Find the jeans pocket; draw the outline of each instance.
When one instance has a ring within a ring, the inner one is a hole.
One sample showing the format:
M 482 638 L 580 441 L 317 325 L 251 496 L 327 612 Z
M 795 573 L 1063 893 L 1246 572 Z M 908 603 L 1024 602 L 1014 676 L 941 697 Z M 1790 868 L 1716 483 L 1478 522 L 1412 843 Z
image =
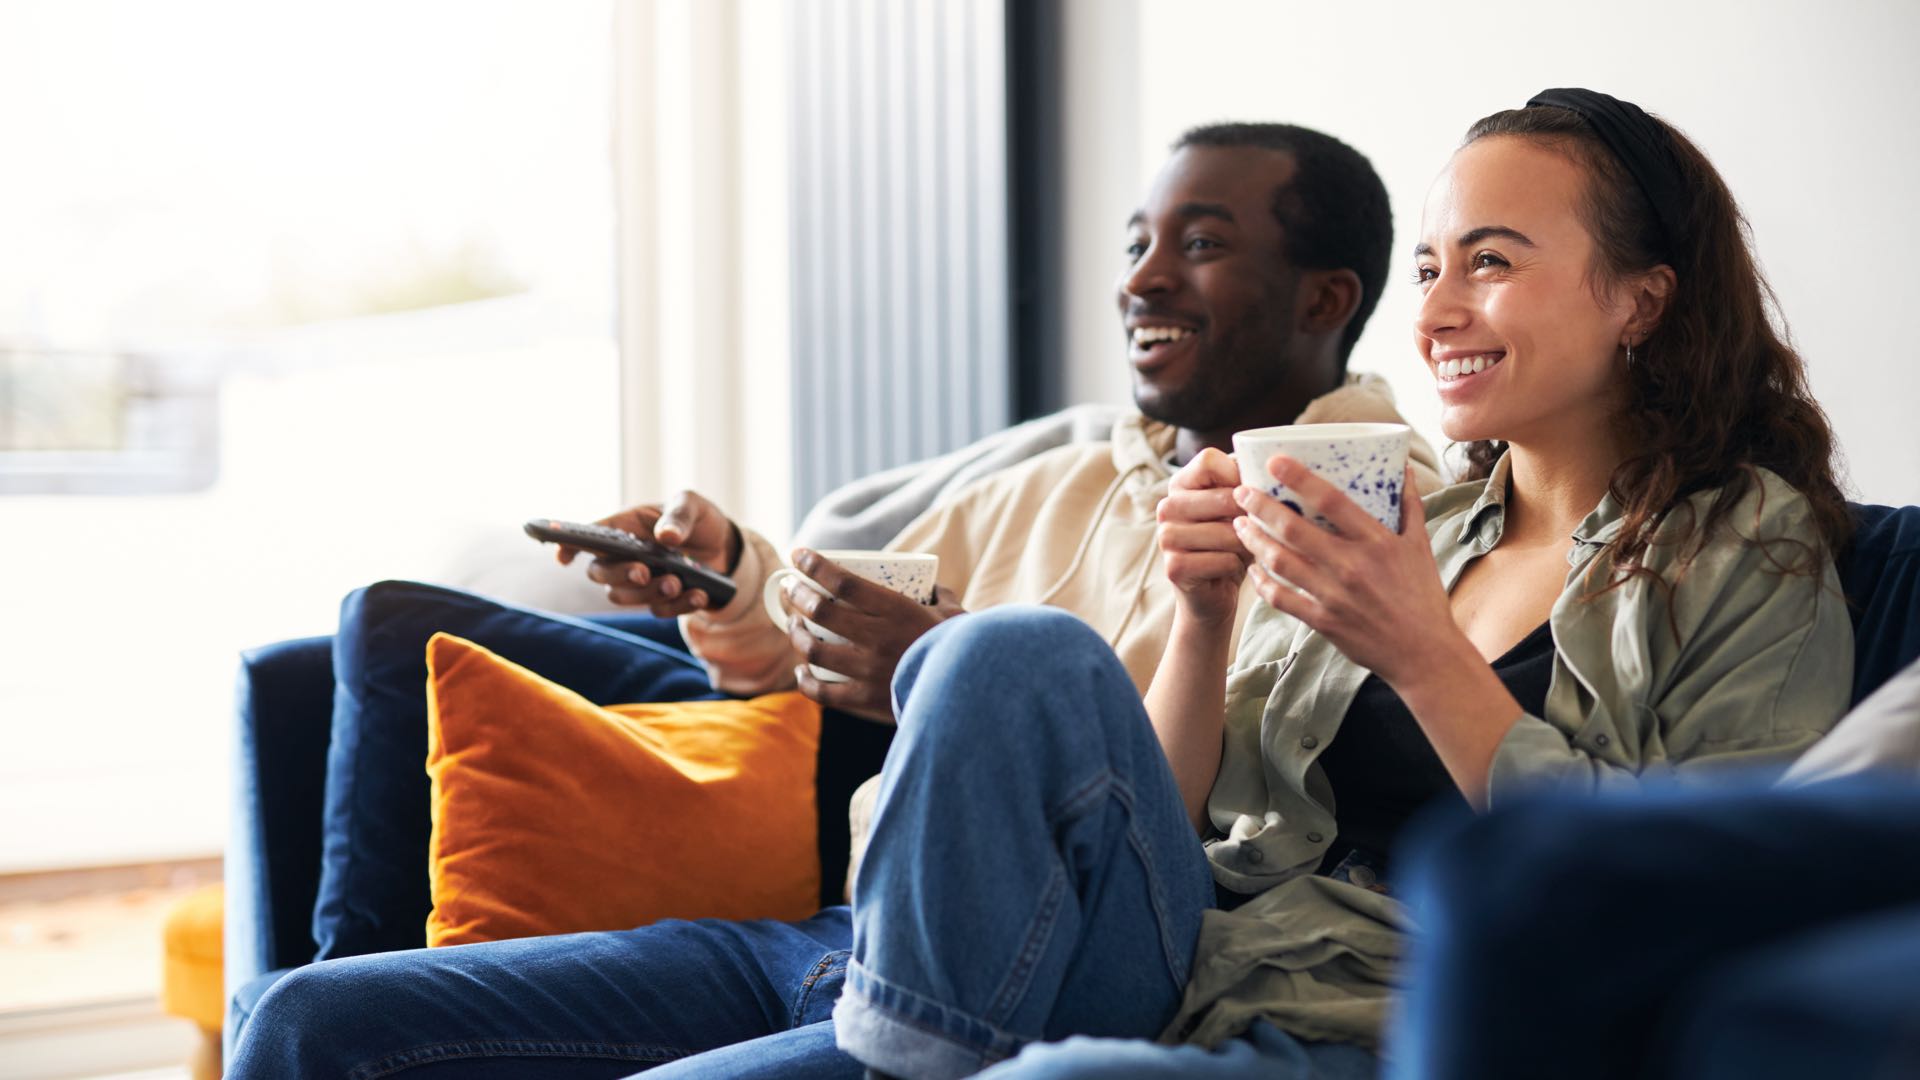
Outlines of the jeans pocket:
M 792 1004 L 792 1022 L 795 1027 L 805 1026 L 831 1018 L 834 1006 L 844 988 L 847 965 L 851 955 L 849 950 L 837 950 L 824 955 L 804 978 Z

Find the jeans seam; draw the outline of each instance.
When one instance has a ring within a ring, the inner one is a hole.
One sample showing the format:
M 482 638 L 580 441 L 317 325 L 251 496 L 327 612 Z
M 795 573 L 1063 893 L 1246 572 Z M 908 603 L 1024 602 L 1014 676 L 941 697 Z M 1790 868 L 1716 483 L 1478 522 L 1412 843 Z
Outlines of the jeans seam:
M 1000 1027 L 1005 1019 L 1014 1009 L 1027 990 L 1032 973 L 1052 936 L 1057 920 L 1058 912 L 1067 890 L 1066 875 L 1056 870 L 1051 874 L 1047 889 L 1036 912 L 1025 940 L 999 990 L 991 1000 L 985 1019 L 995 1027 Z
M 355 1066 L 348 1074 L 349 1080 L 375 1080 L 413 1068 L 448 1061 L 490 1057 L 585 1057 L 622 1061 L 650 1062 L 657 1065 L 688 1056 L 684 1050 L 637 1043 L 609 1043 L 585 1041 L 512 1039 L 469 1039 L 415 1047 Z
M 1175 982 L 1184 987 L 1190 975 L 1178 961 L 1176 944 L 1168 937 L 1169 907 L 1153 846 L 1138 828 L 1137 801 L 1132 790 L 1119 775 L 1110 770 L 1102 770 L 1047 815 L 1049 827 L 1098 796 L 1108 796 L 1120 803 L 1127 816 L 1126 833 L 1129 845 L 1139 858 L 1146 872 L 1149 900 L 1154 912 L 1156 927 L 1169 973 Z
M 1087 806 L 1118 786 L 1115 781 L 1115 773 L 1109 768 L 1103 768 L 1088 778 L 1079 788 L 1075 789 L 1045 814 L 1045 822 L 1051 828 L 1067 818 L 1081 816 L 1086 812 Z M 1131 808 L 1131 799 L 1123 799 L 1127 804 Z
M 1111 785 L 1111 794 L 1123 807 L 1127 815 L 1126 835 L 1128 842 L 1144 868 L 1149 902 L 1153 910 L 1157 934 L 1161 942 L 1164 958 L 1174 982 L 1184 988 L 1189 974 L 1178 960 L 1176 946 L 1169 936 L 1169 905 L 1165 892 L 1165 882 L 1149 836 L 1138 828 L 1137 801 L 1131 788 L 1116 776 Z
M 1057 870 L 1050 875 L 1046 890 L 1032 918 L 1029 931 L 1014 958 L 1012 966 L 990 1001 L 982 1018 L 998 1029 L 1016 1007 L 1028 988 L 1031 975 L 1052 937 L 1068 887 L 1066 875 Z M 1100 769 L 1046 813 L 1045 819 L 1050 829 L 1064 820 L 1081 817 L 1095 805 L 1109 797 L 1115 798 L 1127 810 L 1130 834 L 1132 830 L 1132 800 L 1111 769 Z
M 1136 829 L 1130 816 L 1127 832 L 1129 843 L 1146 870 L 1148 899 L 1154 913 L 1156 927 L 1170 975 L 1175 983 L 1184 988 L 1191 973 L 1179 961 L 1176 945 L 1169 936 L 1170 923 L 1169 910 L 1170 905 L 1165 894 L 1165 887 L 1152 845 L 1146 836 Z

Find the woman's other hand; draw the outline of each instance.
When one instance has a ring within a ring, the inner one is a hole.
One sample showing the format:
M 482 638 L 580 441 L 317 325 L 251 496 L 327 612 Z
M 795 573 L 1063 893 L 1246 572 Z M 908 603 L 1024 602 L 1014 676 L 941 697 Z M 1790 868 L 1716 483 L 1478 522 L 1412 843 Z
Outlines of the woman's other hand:
M 1157 540 L 1161 549 L 1166 574 L 1175 587 L 1179 605 L 1186 615 L 1207 622 L 1231 622 L 1236 615 L 1239 593 L 1252 557 L 1234 526 L 1244 513 L 1234 494 L 1240 479 L 1235 459 L 1217 449 L 1207 447 L 1173 477 L 1168 493 L 1157 508 Z

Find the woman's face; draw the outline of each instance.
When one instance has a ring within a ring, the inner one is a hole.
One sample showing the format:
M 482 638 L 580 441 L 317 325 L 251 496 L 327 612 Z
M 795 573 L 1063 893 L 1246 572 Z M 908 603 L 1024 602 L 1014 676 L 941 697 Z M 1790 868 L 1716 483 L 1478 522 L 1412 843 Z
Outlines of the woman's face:
M 1522 446 L 1593 433 L 1623 401 L 1621 347 L 1634 305 L 1604 296 L 1593 275 L 1595 246 L 1576 209 L 1584 191 L 1585 174 L 1567 155 L 1522 138 L 1493 135 L 1461 148 L 1429 193 L 1415 255 L 1416 279 L 1423 296 L 1415 318 L 1417 345 L 1436 381 L 1442 405 L 1441 428 L 1451 441 L 1500 439 Z

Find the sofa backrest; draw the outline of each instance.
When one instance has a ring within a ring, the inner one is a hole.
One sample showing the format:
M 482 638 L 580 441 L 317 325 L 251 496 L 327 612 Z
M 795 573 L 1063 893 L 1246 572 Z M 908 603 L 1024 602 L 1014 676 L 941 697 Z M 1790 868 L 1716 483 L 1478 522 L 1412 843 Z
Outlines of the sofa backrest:
M 1856 533 L 1837 565 L 1842 587 L 1849 601 L 1856 638 L 1855 668 L 1851 701 L 1856 704 L 1920 656 L 1920 506 L 1894 507 L 1853 503 Z

